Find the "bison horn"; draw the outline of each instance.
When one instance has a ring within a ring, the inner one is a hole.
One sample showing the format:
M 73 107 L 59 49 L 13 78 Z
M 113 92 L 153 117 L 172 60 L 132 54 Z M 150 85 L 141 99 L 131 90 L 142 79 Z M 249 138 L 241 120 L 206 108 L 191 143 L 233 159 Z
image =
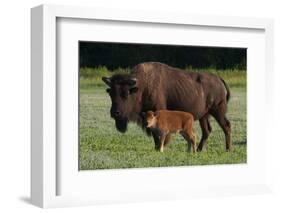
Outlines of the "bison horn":
M 111 87 L 111 78 L 107 77 L 102 77 L 102 79 L 104 82 L 106 84 Z

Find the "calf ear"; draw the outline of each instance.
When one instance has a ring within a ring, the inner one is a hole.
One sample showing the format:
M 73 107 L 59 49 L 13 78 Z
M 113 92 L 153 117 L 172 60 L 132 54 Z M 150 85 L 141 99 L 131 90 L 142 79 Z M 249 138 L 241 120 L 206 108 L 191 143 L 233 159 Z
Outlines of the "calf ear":
M 130 94 L 136 93 L 138 91 L 138 87 L 133 87 L 131 88 L 130 88 L 129 92 L 130 90 Z
M 111 87 L 111 78 L 107 77 L 102 77 L 102 79 L 104 82 L 106 84 Z

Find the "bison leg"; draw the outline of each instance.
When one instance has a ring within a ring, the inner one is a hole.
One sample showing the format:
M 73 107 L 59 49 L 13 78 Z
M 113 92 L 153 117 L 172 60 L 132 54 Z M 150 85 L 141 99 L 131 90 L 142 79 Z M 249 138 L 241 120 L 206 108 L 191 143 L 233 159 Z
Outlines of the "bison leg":
M 160 150 L 161 143 L 160 142 L 161 132 L 155 131 L 151 131 L 154 141 L 155 145 L 155 150 Z
M 201 129 L 202 131 L 202 136 L 199 144 L 197 150 L 198 152 L 202 151 L 203 147 L 207 140 L 212 130 L 209 120 L 209 115 L 206 115 L 199 120 Z
M 226 117 L 225 115 L 226 111 L 226 105 L 225 103 L 221 103 L 216 110 L 211 113 L 218 123 L 224 132 L 225 136 L 226 147 L 226 151 L 230 151 L 231 149 L 231 126 L 230 122 Z

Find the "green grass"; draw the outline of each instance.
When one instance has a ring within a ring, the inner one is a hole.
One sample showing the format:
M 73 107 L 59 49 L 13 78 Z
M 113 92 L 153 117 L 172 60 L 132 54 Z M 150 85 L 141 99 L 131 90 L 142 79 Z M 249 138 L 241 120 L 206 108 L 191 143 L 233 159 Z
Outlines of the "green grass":
M 155 151 L 153 139 L 145 134 L 140 127 L 133 123 L 129 124 L 128 131 L 124 134 L 119 133 L 115 127 L 114 120 L 110 118 L 109 112 L 111 104 L 110 98 L 105 91 L 105 86 L 100 79 L 102 75 L 112 75 L 109 71 L 104 69 L 100 75 L 93 75 L 80 78 L 80 170 L 105 169 L 128 168 L 159 167 L 195 165 L 229 164 L 246 163 L 247 158 L 246 131 L 246 71 L 217 71 L 208 69 L 207 71 L 215 73 L 223 77 L 230 87 L 231 93 L 231 97 L 227 116 L 230 120 L 232 124 L 232 129 L 233 151 L 229 152 L 225 152 L 224 134 L 212 117 L 211 122 L 213 130 L 208 140 L 208 144 L 203 152 L 194 154 L 187 152 L 187 142 L 178 134 L 174 134 L 172 138 L 172 142 L 166 146 L 163 153 Z M 201 136 L 201 132 L 198 122 L 196 122 L 195 129 L 198 143 Z M 95 72 L 99 72 L 98 68 Z

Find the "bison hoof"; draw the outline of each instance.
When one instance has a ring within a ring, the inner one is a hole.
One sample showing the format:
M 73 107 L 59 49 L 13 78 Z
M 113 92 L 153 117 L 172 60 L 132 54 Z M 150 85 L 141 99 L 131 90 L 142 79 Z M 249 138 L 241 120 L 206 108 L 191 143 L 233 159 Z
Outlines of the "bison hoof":
M 200 148 L 199 146 L 197 149 L 197 152 L 201 152 L 202 150 L 201 146 Z

